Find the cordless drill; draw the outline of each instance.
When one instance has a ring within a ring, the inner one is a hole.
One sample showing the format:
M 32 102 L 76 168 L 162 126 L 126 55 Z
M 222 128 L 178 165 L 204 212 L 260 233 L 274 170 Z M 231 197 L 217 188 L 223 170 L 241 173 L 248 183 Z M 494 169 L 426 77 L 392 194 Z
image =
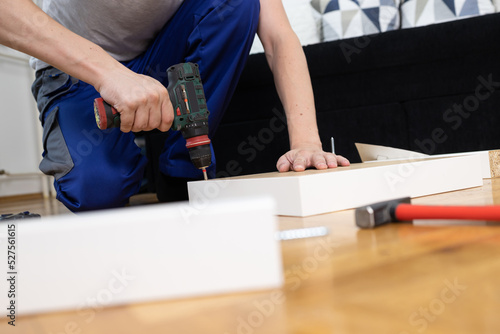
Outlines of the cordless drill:
M 206 169 L 211 163 L 211 155 L 210 140 L 208 136 L 208 119 L 209 113 L 201 80 L 198 65 L 193 63 L 182 63 L 170 67 L 167 71 L 169 84 L 167 88 L 174 111 L 174 118 L 171 129 L 180 131 L 186 140 L 186 147 L 189 152 L 192 163 L 197 169 L 202 169 L 206 181 L 207 179 Z M 102 130 L 120 126 L 120 114 L 110 105 L 101 98 L 97 98 L 94 102 L 94 111 L 98 127 Z

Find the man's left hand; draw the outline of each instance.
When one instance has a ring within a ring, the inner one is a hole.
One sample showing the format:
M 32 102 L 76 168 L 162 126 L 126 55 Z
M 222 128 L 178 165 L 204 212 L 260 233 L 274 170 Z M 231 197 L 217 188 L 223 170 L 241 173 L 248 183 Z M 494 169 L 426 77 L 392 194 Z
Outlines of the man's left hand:
M 314 146 L 303 146 L 303 147 L 292 149 L 282 156 L 281 156 L 276 165 L 279 172 L 295 171 L 298 172 L 303 171 L 309 167 L 313 167 L 320 170 L 331 168 L 335 168 L 339 166 L 349 166 L 350 162 L 342 156 L 323 151 L 322 149 Z

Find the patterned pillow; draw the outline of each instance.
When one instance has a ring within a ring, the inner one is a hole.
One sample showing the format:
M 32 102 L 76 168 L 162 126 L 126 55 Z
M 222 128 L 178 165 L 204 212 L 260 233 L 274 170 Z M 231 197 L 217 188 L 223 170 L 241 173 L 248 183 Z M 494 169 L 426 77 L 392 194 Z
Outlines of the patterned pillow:
M 399 29 L 400 25 L 399 4 L 399 0 L 312 0 L 311 4 L 322 16 L 322 41 L 329 41 L 360 36 L 372 34 Z
M 404 0 L 401 6 L 402 28 L 407 28 L 421 26 L 475 16 L 492 13 L 495 11 L 493 4 L 491 0 Z

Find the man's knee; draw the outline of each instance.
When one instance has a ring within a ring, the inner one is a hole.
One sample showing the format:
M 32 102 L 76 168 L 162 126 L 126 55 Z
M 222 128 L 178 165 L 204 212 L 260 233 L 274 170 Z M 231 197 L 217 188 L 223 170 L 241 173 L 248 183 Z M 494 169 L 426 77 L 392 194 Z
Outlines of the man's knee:
M 130 197 L 139 192 L 143 174 L 143 168 L 139 168 L 131 173 L 127 174 L 121 174 L 119 169 L 114 171 L 110 170 L 101 172 L 92 168 L 74 170 L 69 173 L 55 182 L 55 186 L 57 193 L 57 198 L 70 210 L 74 212 L 79 212 L 124 207 L 128 202 Z
M 80 212 L 96 210 L 116 208 L 125 206 L 127 204 L 131 194 L 117 185 L 110 182 L 106 182 L 96 187 L 77 185 L 61 185 L 57 190 L 57 197 L 67 208 L 73 212 Z

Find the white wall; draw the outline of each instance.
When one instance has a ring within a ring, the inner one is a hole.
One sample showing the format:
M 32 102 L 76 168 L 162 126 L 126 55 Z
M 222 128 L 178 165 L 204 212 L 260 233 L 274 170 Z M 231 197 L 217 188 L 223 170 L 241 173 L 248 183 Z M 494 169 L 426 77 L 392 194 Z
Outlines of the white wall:
M 41 127 L 38 121 L 36 107 L 30 88 L 34 77 L 33 71 L 28 65 L 28 56 L 0 45 L 0 167 L 13 177 L 0 177 L 0 197 L 41 192 L 42 188 L 40 177 L 32 177 L 25 174 L 40 173 L 38 167 L 41 157 Z

